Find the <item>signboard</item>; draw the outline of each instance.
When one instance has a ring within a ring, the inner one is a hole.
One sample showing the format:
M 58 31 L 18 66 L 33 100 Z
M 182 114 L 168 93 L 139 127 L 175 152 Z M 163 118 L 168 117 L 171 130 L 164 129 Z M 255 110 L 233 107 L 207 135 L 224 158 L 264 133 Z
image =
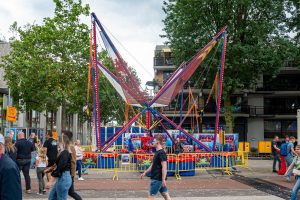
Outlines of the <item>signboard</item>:
M 127 164 L 125 165 L 130 164 L 130 154 L 122 154 L 121 156 L 122 164 Z
M 52 132 L 52 138 L 55 140 L 57 140 L 57 132 Z
M 6 120 L 12 122 L 16 122 L 17 116 L 17 111 L 16 107 L 8 106 L 7 105 Z

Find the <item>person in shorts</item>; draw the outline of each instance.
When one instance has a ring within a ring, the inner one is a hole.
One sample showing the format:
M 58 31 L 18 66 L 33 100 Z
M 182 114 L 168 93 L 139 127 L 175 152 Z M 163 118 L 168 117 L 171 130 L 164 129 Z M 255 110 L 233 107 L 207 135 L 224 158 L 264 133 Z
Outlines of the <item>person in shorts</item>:
M 53 167 L 57 158 L 58 149 L 57 148 L 57 141 L 52 138 L 53 137 L 52 132 L 48 131 L 46 135 L 46 140 L 43 146 L 46 150 L 46 154 L 48 158 L 48 163 L 47 168 L 49 168 Z M 46 173 L 47 178 L 48 182 L 46 188 L 48 189 L 50 188 L 52 184 L 52 180 L 51 175 L 50 173 Z
M 150 172 L 151 172 L 151 180 L 149 192 L 148 200 L 153 200 L 156 195 L 159 191 L 165 200 L 169 200 L 171 199 L 169 195 L 166 183 L 167 177 L 167 157 L 166 153 L 163 148 L 163 137 L 160 135 L 156 135 L 153 141 L 153 145 L 156 149 L 155 155 L 154 155 L 152 165 L 141 175 L 141 179 L 142 178 Z

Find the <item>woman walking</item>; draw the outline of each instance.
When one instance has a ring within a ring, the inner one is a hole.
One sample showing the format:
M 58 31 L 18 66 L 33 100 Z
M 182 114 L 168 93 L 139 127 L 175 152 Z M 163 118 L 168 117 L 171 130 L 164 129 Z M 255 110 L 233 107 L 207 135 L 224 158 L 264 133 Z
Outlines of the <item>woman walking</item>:
M 78 171 L 78 180 L 82 180 L 80 181 L 84 180 L 81 176 L 82 170 L 82 166 L 83 152 L 82 148 L 80 146 L 80 140 L 77 140 L 75 145 L 76 157 L 76 171 Z
M 61 146 L 59 154 L 55 162 L 56 166 L 57 166 L 55 170 L 51 173 L 51 176 L 55 177 L 56 181 L 50 192 L 48 199 L 51 200 L 67 200 L 68 192 L 69 188 L 71 187 L 72 181 L 70 173 L 71 163 L 70 145 L 70 141 L 68 137 L 64 135 L 63 136 L 63 142 Z M 50 171 L 46 170 L 45 172 L 47 173 Z
M 47 164 L 48 166 L 48 159 L 46 155 L 46 150 L 45 148 L 41 148 L 38 152 L 38 153 L 36 157 L 35 163 L 36 171 L 38 179 L 39 187 L 39 192 L 36 194 L 42 195 L 46 193 L 45 187 L 45 183 L 44 178 L 45 174 L 44 169 L 45 171 Z
M 291 196 L 291 200 L 296 200 L 297 198 L 297 194 L 300 188 L 300 145 L 297 145 L 295 149 L 296 154 L 298 154 L 294 157 L 293 161 L 286 171 L 285 176 L 287 176 L 289 171 L 292 170 L 294 171 L 291 171 L 295 174 L 296 178 L 297 179 L 295 184 L 292 190 Z
M 17 150 L 15 146 L 12 142 L 11 138 L 8 136 L 6 136 L 5 139 L 5 154 L 6 154 L 15 162 L 16 162 L 17 154 Z

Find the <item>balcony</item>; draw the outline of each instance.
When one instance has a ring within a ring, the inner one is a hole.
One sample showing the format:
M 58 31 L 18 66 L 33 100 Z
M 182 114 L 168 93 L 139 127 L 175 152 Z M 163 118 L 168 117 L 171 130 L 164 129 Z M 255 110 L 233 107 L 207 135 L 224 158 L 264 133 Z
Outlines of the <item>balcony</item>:
M 173 61 L 173 57 L 154 57 L 154 66 L 174 66 Z

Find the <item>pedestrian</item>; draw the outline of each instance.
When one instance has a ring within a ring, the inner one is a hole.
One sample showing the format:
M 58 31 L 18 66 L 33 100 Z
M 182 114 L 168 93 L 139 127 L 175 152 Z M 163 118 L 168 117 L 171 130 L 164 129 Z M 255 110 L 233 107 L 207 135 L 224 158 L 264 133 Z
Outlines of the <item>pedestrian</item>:
M 31 154 L 34 150 L 35 149 L 33 144 L 27 140 L 26 141 L 25 136 L 23 132 L 19 132 L 18 135 L 18 139 L 15 146 L 16 146 L 17 150 L 17 164 L 18 166 L 20 171 L 22 171 L 25 179 L 26 187 L 26 193 L 31 193 L 31 182 L 29 173 L 30 169 L 31 158 Z
M 8 199 L 17 200 L 22 200 L 22 196 L 21 179 L 18 167 L 16 163 L 7 155 L 5 153 L 4 138 L 2 134 L 0 134 L 0 199 L 3 200 L 10 200 Z
M 183 151 L 183 146 L 182 142 L 181 142 L 179 137 L 177 137 L 176 140 L 175 149 L 175 153 L 178 154 L 182 153 Z
M 5 154 L 6 154 L 15 162 L 16 162 L 17 156 L 17 150 L 15 146 L 12 142 L 11 138 L 8 136 L 6 136 L 5 139 Z
M 62 133 L 63 137 L 64 135 L 67 136 L 70 141 L 71 159 L 71 169 L 70 174 L 71 172 L 72 183 L 70 188 L 68 192 L 69 196 L 76 200 L 82 200 L 82 199 L 75 191 L 74 184 L 74 180 L 76 173 L 76 151 L 72 141 L 73 141 L 73 133 L 71 131 L 67 131 L 66 130 L 62 131 Z
M 288 169 L 285 174 L 287 176 L 289 171 L 291 171 L 295 174 L 296 178 L 296 182 L 292 190 L 291 196 L 291 200 L 296 200 L 297 198 L 297 194 L 300 188 L 300 145 L 297 145 L 295 149 L 296 156 L 294 158 L 291 164 L 288 168 Z M 295 168 L 293 171 L 292 169 L 295 167 Z
M 141 176 L 142 179 L 145 176 L 150 172 L 151 172 L 151 180 L 148 198 L 148 200 L 153 200 L 155 195 L 159 192 L 161 193 L 165 200 L 169 200 L 171 199 L 169 195 L 166 183 L 167 177 L 167 157 L 166 153 L 163 148 L 163 137 L 159 134 L 157 135 L 156 135 L 153 141 L 153 145 L 156 149 L 155 155 L 154 155 L 152 164 L 151 165 Z
M 57 199 L 62 200 L 67 200 L 68 193 L 70 186 L 71 188 L 72 181 L 70 173 L 71 167 L 71 158 L 70 141 L 68 137 L 64 135 L 63 134 L 62 139 L 61 148 L 58 154 L 58 156 L 55 162 L 57 168 L 53 171 L 49 170 L 54 168 L 48 168 L 50 169 L 45 171 L 49 174 L 51 171 L 51 176 L 55 177 L 56 181 L 51 190 L 48 198 L 49 200 L 53 200 Z
M 16 138 L 15 133 L 13 130 L 10 130 L 9 134 L 9 138 L 10 137 L 13 144 L 17 143 L 16 142 Z
M 272 141 L 272 147 L 273 163 L 273 172 L 275 173 L 279 172 L 276 169 L 276 162 L 278 162 L 278 170 L 280 170 L 281 166 L 280 156 L 278 152 L 280 151 L 279 146 L 278 148 L 279 137 L 276 135 Z
M 286 162 L 286 165 L 287 167 L 290 166 L 293 160 L 293 155 L 295 155 L 296 154 L 294 150 L 294 146 L 293 141 L 295 139 L 292 135 L 290 138 L 286 137 L 286 156 L 284 157 Z M 292 170 L 287 170 L 287 174 L 286 178 L 288 182 L 289 181 L 291 180 Z
M 48 165 L 48 157 L 46 155 L 46 150 L 45 148 L 41 148 L 38 152 L 35 162 L 36 171 L 39 185 L 39 192 L 36 194 L 41 195 L 42 195 L 46 193 L 45 187 L 45 183 L 44 179 L 46 166 Z
M 80 146 L 80 140 L 77 140 L 75 145 L 76 157 L 76 171 L 78 171 L 78 180 L 83 181 L 81 180 L 85 180 L 81 177 L 82 170 L 82 166 L 83 152 L 82 148 Z
M 30 138 L 29 136 L 28 141 L 32 143 L 34 145 L 35 149 L 32 153 L 31 164 L 30 163 L 30 168 L 33 169 L 35 165 L 34 165 L 37 154 L 36 143 L 37 145 L 37 138 L 35 133 L 33 131 L 30 135 Z
M 57 158 L 57 152 L 58 154 L 57 145 L 57 141 L 52 138 L 53 136 L 51 131 L 48 131 L 46 135 L 46 140 L 43 146 L 45 149 L 46 147 L 46 154 L 48 158 L 48 163 L 47 168 L 53 168 L 56 160 Z M 46 188 L 48 189 L 52 186 L 53 180 L 50 173 L 46 173 L 47 178 L 48 182 L 47 181 Z

